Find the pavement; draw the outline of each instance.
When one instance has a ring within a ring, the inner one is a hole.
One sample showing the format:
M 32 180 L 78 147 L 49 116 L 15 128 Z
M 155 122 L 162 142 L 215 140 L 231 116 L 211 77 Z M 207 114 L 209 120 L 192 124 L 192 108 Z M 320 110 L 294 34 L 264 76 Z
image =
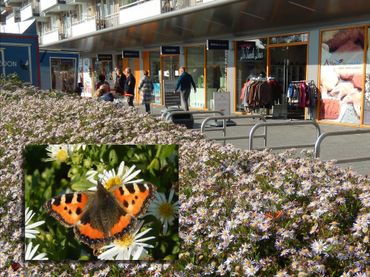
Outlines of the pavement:
M 345 168 L 351 168 L 358 173 L 365 175 L 370 175 L 370 133 L 365 134 L 357 134 L 333 136 L 326 137 L 321 144 L 320 159 L 324 161 L 327 160 L 334 160 L 369 157 L 369 160 L 343 163 L 338 163 L 338 166 Z M 288 146 L 293 149 L 295 145 L 315 144 L 317 137 L 317 128 L 313 125 L 296 125 L 292 126 L 267 126 L 267 147 L 272 148 L 279 146 Z M 250 131 L 254 124 L 263 122 L 259 119 L 235 119 L 236 125 L 227 127 L 227 136 L 248 136 Z M 318 122 L 321 133 L 354 130 L 370 130 L 369 128 L 363 128 L 348 126 L 339 126 L 334 124 L 322 123 Z M 234 140 L 227 140 L 227 143 L 232 143 L 236 148 L 248 149 L 249 145 L 249 138 Z M 195 120 L 194 129 L 200 129 L 201 123 L 205 117 L 212 116 L 211 115 L 194 115 Z M 161 111 L 165 108 L 162 106 L 152 105 L 152 116 L 157 117 L 161 116 Z M 285 123 L 298 122 L 302 123 L 307 121 L 301 120 L 266 119 L 268 123 L 273 122 L 281 122 Z M 222 131 L 206 132 L 207 138 L 222 138 Z M 260 138 L 253 138 L 253 148 L 263 147 L 263 140 Z M 139 113 L 144 113 L 144 107 L 141 105 L 137 107 Z M 260 128 L 255 134 L 262 134 L 264 128 Z M 285 151 L 285 148 L 280 150 L 272 150 L 275 152 Z M 307 149 L 313 151 L 313 146 Z M 224 141 L 218 141 L 221 145 Z M 302 150 L 300 147 L 298 153 Z

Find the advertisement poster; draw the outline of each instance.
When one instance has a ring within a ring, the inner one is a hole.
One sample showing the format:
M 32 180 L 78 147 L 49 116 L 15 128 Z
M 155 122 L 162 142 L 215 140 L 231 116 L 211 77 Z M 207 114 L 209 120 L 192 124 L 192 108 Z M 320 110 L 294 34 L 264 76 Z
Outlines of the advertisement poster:
M 364 43 L 364 28 L 349 28 L 339 30 L 322 32 L 321 72 L 320 87 L 322 98 L 320 105 L 320 119 L 337 122 L 359 124 L 362 110 L 363 77 Z
M 154 84 L 153 82 L 154 87 L 153 91 L 154 97 L 154 103 L 157 104 L 161 104 L 160 86 L 160 83 L 155 82 Z
M 92 70 L 91 65 L 90 59 L 88 58 L 84 58 L 83 61 L 83 92 L 82 96 L 88 97 L 92 97 L 92 92 L 93 94 L 92 87 L 93 87 L 91 75 Z
M 367 58 L 366 77 L 365 84 L 364 111 L 364 121 L 363 123 L 367 125 L 370 125 L 370 47 L 368 46 L 367 53 Z M 368 30 L 368 45 L 369 45 L 370 41 L 370 27 Z

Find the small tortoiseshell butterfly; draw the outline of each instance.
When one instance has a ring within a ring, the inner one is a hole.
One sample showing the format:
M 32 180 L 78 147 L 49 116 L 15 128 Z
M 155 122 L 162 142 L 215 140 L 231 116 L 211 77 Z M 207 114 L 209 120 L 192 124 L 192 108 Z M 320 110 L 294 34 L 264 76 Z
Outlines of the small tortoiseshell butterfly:
M 154 196 L 155 186 L 149 183 L 142 184 L 142 183 L 129 184 L 113 187 L 107 190 L 99 181 L 96 191 L 84 191 L 66 194 L 53 198 L 44 204 L 44 209 L 66 227 L 73 227 L 76 237 L 82 242 L 95 249 L 122 236 L 135 226 L 137 216 L 144 214 Z

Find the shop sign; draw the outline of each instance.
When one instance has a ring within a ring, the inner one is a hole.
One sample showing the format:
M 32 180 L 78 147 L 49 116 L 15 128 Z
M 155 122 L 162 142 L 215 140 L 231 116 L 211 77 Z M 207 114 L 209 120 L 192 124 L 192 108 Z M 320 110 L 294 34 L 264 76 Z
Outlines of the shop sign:
M 243 61 L 260 60 L 264 59 L 264 49 L 260 49 L 260 48 L 256 46 L 256 42 L 254 41 L 240 41 L 242 42 L 238 42 L 237 46 L 238 48 L 241 52 L 240 60 Z
M 122 57 L 125 58 L 139 58 L 139 51 L 136 51 L 126 50 L 122 52 Z
M 163 55 L 179 55 L 180 53 L 180 47 L 178 46 L 161 46 L 160 49 L 160 54 Z
M 98 54 L 97 56 L 97 60 L 100 61 L 112 61 L 112 55 L 110 54 Z
M 227 40 L 207 40 L 207 50 L 228 50 L 229 48 L 229 41 Z

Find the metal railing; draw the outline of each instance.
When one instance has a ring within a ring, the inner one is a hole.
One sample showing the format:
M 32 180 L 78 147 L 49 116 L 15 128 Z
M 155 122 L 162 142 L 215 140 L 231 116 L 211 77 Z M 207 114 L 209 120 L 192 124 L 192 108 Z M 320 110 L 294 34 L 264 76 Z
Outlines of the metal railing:
M 115 13 L 110 14 L 106 16 L 105 15 L 104 21 L 105 19 L 105 28 L 107 28 L 114 27 L 119 25 L 119 12 L 115 12 Z
M 349 131 L 344 131 L 328 132 L 321 134 L 316 141 L 314 148 L 314 158 L 320 158 L 321 144 L 326 137 L 333 136 L 351 135 L 366 134 L 370 134 L 370 130 L 347 130 Z M 361 162 L 370 160 L 370 156 L 365 156 L 367 157 L 361 157 L 342 159 L 337 159 L 335 162 L 339 164 L 340 163 Z
M 249 119 L 255 119 L 257 118 L 266 122 L 266 118 L 262 115 L 243 115 L 239 116 L 214 116 L 208 117 L 204 119 L 201 125 L 201 134 L 205 134 L 206 130 L 207 132 L 216 131 L 222 131 L 224 137 L 220 138 L 211 138 L 214 140 L 221 140 L 223 141 L 223 145 L 225 145 L 227 139 L 228 140 L 245 139 L 249 139 L 250 137 L 249 135 L 243 136 L 227 136 L 227 120 L 236 119 L 240 119 L 244 118 Z M 210 128 L 206 128 L 206 124 L 212 120 L 222 120 L 222 127 Z M 265 126 L 264 131 L 265 129 L 264 134 L 260 135 L 255 135 L 255 137 L 260 137 L 264 138 L 265 142 L 265 146 L 266 144 L 266 132 L 267 130 Z M 251 123 L 247 124 L 238 124 L 238 126 L 253 126 L 256 124 L 254 123 Z
M 265 122 L 261 123 L 257 123 L 250 131 L 249 138 L 249 150 L 253 150 L 253 144 L 254 134 L 256 130 L 262 127 L 273 126 L 287 126 L 308 125 L 312 125 L 316 128 L 317 132 L 317 137 L 318 139 L 321 134 L 321 130 L 317 122 L 315 121 L 303 121 L 295 122 L 290 121 L 288 122 L 273 122 L 269 123 Z M 315 144 L 303 144 L 293 145 L 275 146 L 271 146 L 267 147 L 267 130 L 265 130 L 266 137 L 265 140 L 265 144 L 263 148 L 254 148 L 257 150 L 261 150 L 266 148 L 278 150 L 279 149 L 300 148 L 310 148 L 315 146 Z

